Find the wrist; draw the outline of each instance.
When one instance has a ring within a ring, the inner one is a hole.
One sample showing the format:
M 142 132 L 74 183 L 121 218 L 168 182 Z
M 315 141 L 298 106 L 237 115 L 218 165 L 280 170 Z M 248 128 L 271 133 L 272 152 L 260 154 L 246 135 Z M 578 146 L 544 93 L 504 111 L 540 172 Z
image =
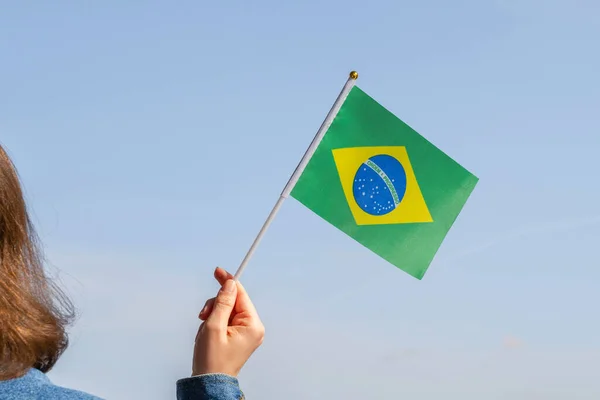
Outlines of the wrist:
M 224 368 L 197 368 L 192 370 L 192 377 L 208 375 L 218 375 L 227 376 L 235 378 L 239 375 L 239 371 L 232 371 L 228 369 Z

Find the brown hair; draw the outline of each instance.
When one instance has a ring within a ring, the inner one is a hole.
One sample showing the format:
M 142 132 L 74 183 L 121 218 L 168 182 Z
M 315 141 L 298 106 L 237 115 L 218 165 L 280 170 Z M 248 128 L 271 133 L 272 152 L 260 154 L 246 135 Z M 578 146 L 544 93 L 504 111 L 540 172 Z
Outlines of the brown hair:
M 49 371 L 66 348 L 68 343 L 66 328 L 73 316 L 73 308 L 70 302 L 44 272 L 42 253 L 34 229 L 30 220 L 16 169 L 4 149 L 0 146 L 0 380 L 10 379 L 23 375 L 29 368 L 36 368 L 44 372 Z

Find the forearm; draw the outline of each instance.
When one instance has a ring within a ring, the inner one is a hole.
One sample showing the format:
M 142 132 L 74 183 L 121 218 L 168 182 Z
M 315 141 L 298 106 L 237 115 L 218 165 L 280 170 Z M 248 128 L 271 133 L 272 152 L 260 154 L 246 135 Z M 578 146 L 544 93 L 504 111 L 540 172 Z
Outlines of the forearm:
M 243 400 L 244 396 L 239 387 L 238 380 L 232 376 L 221 374 L 208 374 L 182 379 L 177 382 L 177 400 Z

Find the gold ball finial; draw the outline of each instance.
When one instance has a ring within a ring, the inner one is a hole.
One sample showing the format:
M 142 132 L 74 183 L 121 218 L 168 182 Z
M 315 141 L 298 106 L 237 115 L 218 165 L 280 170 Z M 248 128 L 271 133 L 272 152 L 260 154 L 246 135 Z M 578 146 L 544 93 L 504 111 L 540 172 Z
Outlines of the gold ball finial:
M 356 71 L 352 71 L 351 73 L 350 71 L 349 77 L 354 80 L 357 80 L 358 78 L 358 72 Z

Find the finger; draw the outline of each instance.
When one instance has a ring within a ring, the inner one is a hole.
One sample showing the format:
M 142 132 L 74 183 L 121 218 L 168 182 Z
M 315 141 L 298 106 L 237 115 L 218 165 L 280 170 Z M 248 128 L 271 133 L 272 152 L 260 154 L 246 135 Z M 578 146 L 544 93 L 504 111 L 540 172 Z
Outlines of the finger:
M 236 303 L 237 291 L 237 286 L 235 281 L 231 280 L 227 280 L 222 287 L 215 299 L 212 312 L 207 318 L 207 322 L 214 328 L 226 330 L 228 325 L 229 320 Z
M 214 306 L 215 298 L 212 298 L 207 300 L 203 308 L 199 314 L 199 318 L 204 321 L 208 318 L 212 311 Z
M 234 310 L 236 313 L 245 312 L 255 317 L 259 316 L 250 298 L 242 284 L 238 280 L 237 282 L 238 296 Z M 220 267 L 216 267 L 214 274 L 216 280 L 222 285 L 229 279 L 234 279 L 233 275 L 228 272 Z
M 237 285 L 237 299 L 234 310 L 237 313 L 245 312 L 245 313 L 249 314 L 253 317 L 258 318 L 258 314 L 255 307 L 252 302 L 248 294 L 242 284 L 238 281 L 236 281 Z
M 233 275 L 229 273 L 225 270 L 223 268 L 217 267 L 214 272 L 214 276 L 221 286 L 229 279 L 234 279 Z

